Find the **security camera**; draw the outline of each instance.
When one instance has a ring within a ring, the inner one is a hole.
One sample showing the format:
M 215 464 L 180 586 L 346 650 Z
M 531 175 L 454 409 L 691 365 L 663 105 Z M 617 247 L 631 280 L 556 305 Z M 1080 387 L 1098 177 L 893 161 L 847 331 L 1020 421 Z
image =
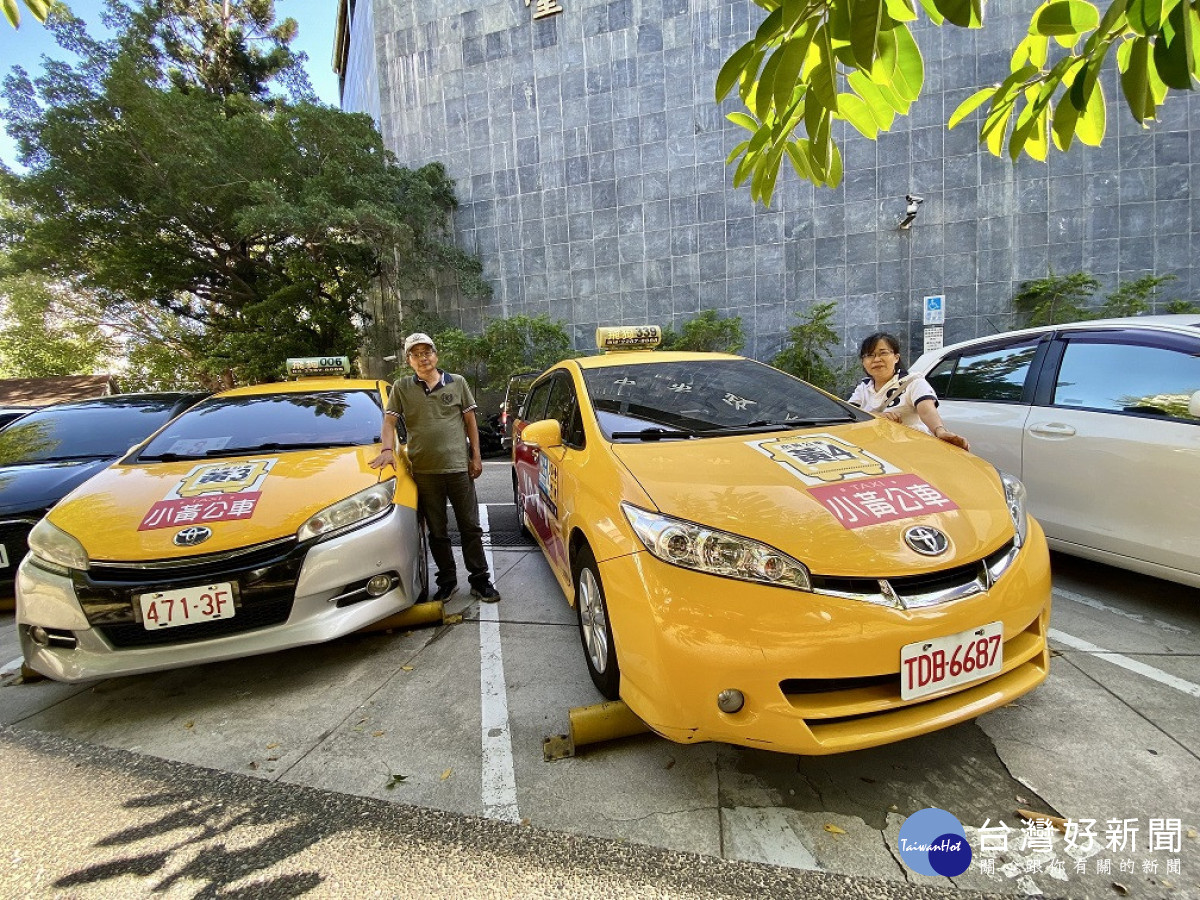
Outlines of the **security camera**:
M 918 213 L 920 206 L 923 202 L 924 198 L 920 196 L 910 194 L 906 194 L 907 207 L 905 217 L 897 224 L 899 229 L 906 230 L 910 228 Z

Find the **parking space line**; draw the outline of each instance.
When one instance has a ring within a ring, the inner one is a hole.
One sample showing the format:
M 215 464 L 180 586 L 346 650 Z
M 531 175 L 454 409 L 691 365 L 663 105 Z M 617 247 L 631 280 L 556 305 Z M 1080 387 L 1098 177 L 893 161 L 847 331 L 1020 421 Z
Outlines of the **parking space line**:
M 1190 630 L 1158 619 L 1152 619 L 1140 614 L 1130 612 L 1063 588 L 1055 587 L 1052 591 L 1054 595 L 1076 603 L 1145 624 L 1149 624 L 1172 633 L 1182 635 L 1191 635 Z
M 1081 651 L 1172 688 L 1190 696 L 1200 698 L 1200 685 L 1185 680 L 1116 652 L 1098 646 L 1055 629 L 1050 629 L 1048 634 L 1051 639 L 1072 649 Z
M 479 603 L 481 686 L 482 775 L 481 782 L 484 815 L 489 818 L 512 822 L 520 822 L 516 795 L 515 776 L 499 626 L 499 603 Z M 486 536 L 490 532 L 487 505 L 479 503 L 480 524 Z M 484 550 L 489 570 L 495 578 L 494 561 L 490 547 L 486 542 Z

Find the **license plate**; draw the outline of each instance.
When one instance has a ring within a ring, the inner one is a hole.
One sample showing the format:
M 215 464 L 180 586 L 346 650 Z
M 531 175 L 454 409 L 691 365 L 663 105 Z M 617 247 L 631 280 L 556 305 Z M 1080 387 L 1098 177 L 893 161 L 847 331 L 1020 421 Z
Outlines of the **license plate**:
M 6 545 L 0 544 L 0 568 L 7 568 L 9 564 L 7 553 L 5 546 Z
M 1002 668 L 1002 623 L 994 622 L 989 624 L 957 634 L 906 645 L 901 649 L 901 696 L 903 700 L 915 699 L 966 683 L 998 674 Z
M 148 631 L 229 618 L 235 615 L 233 584 L 228 582 L 175 590 L 143 594 L 138 597 L 144 626 Z

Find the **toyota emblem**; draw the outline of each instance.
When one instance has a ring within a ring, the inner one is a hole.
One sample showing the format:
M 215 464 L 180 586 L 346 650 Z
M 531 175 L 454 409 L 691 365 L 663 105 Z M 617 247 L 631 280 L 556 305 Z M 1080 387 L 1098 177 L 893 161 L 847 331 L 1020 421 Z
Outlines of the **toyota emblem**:
M 174 536 L 173 541 L 174 545 L 188 547 L 197 545 L 204 542 L 211 537 L 212 531 L 208 527 L 200 526 L 191 526 L 180 531 Z
M 949 540 L 945 534 L 938 529 L 927 526 L 914 526 L 904 532 L 905 543 L 914 551 L 923 555 L 936 556 L 945 553 L 949 547 Z

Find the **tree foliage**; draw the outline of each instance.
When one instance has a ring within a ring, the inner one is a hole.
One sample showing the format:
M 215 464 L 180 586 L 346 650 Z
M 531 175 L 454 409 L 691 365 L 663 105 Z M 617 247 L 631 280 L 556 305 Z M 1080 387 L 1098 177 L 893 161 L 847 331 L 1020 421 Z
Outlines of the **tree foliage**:
M 728 57 L 718 76 L 715 88 L 718 103 L 736 88 L 746 111 L 728 115 L 749 134 L 729 155 L 728 164 L 739 159 L 734 184 L 749 182 L 752 199 L 768 206 L 785 155 L 799 176 L 817 185 L 838 186 L 844 171 L 833 124 L 842 120 L 872 140 L 891 128 L 897 115 L 906 115 L 924 88 L 924 60 L 908 24 L 918 19 L 918 7 L 935 24 L 977 29 L 984 26 L 984 0 L 753 0 L 768 13 L 753 38 Z M 1193 90 L 1200 78 L 1200 0 L 1111 0 L 1104 12 L 1088 0 L 1048 0 L 1032 14 L 1027 34 L 1013 50 L 1009 77 L 968 97 L 949 118 L 953 128 L 986 103 L 979 139 L 993 155 L 1017 158 L 1022 152 L 1044 162 L 1051 146 L 1066 151 L 1073 141 L 1099 145 L 1106 130 L 1105 96 L 1099 75 L 1114 50 L 1126 107 L 1140 124 L 1152 119 L 1171 90 Z
M 364 300 L 372 284 L 406 292 L 429 283 L 437 272 L 452 272 L 469 296 L 485 289 L 478 260 L 453 246 L 448 218 L 456 203 L 452 181 L 439 163 L 413 170 L 398 166 L 369 118 L 314 104 L 258 100 L 259 87 L 287 61 L 276 52 L 289 32 L 273 30 L 274 50 L 261 56 L 243 52 L 211 67 L 188 40 L 164 39 L 162 10 L 174 10 L 173 32 L 206 33 L 205 19 L 183 22 L 193 5 L 206 17 L 212 4 L 144 3 L 137 11 L 114 2 L 113 15 L 127 25 L 114 42 L 92 42 L 77 20 L 66 18 L 52 28 L 83 57 L 76 67 L 54 62 L 34 81 L 17 68 L 5 83 L 6 117 L 29 173 L 0 173 L 0 187 L 10 206 L 0 225 L 14 265 L 43 274 L 112 309 L 163 310 L 178 318 L 172 337 L 203 379 L 258 381 L 278 377 L 287 356 L 356 355 L 365 323 Z M 273 18 L 271 0 L 234 3 L 257 28 Z
M 1081 271 L 1064 276 L 1051 273 L 1047 277 L 1022 282 L 1013 300 L 1015 309 L 1024 317 L 1026 326 L 1049 325 L 1083 320 L 1091 317 L 1091 313 L 1087 307 L 1088 302 L 1100 285 L 1094 277 Z
M 1175 280 L 1176 276 L 1171 274 L 1160 276 L 1151 273 L 1134 280 L 1120 283 L 1116 289 L 1108 296 L 1100 312 L 1101 317 L 1119 317 L 1140 315 L 1154 311 L 1157 304 L 1157 297 L 1161 286 Z
M 470 335 L 457 328 L 444 329 L 433 335 L 438 348 L 439 367 L 463 374 L 476 392 L 494 392 L 503 390 L 511 376 L 522 372 L 543 370 L 558 362 L 576 356 L 563 322 L 550 320 L 547 315 L 529 316 L 524 314 L 489 321 L 481 335 Z
M 832 350 L 840 344 L 839 336 L 830 325 L 837 304 L 831 301 L 814 305 L 806 311 L 797 312 L 798 323 L 789 328 L 782 348 L 770 363 L 775 367 L 798 377 L 827 391 L 836 392 L 840 385 L 840 373 L 830 364 Z
M 113 350 L 113 340 L 90 321 L 80 318 L 63 299 L 59 288 L 33 273 L 0 278 L 0 348 L 0 377 L 44 377 L 62 375 L 99 374 Z
M 737 353 L 744 347 L 745 341 L 741 317 L 736 315 L 723 318 L 714 310 L 705 310 L 684 324 L 679 334 L 670 329 L 664 330 L 660 349 L 667 350 L 709 352 Z

